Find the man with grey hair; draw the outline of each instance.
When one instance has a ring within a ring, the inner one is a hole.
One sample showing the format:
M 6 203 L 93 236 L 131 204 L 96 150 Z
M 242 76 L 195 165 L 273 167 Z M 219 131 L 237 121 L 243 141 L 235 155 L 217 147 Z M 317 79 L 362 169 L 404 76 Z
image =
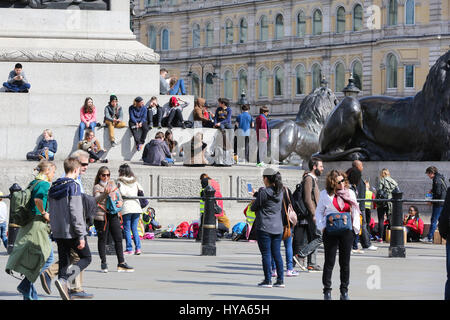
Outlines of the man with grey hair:
M 84 192 L 85 194 L 81 179 L 81 176 L 85 174 L 87 170 L 89 163 L 89 155 L 86 151 L 82 150 L 75 150 L 69 157 L 69 159 L 77 159 L 81 164 L 80 172 L 77 178 L 78 179 L 74 179 L 80 187 L 82 195 Z M 42 286 L 44 290 L 47 294 L 51 294 L 51 283 L 54 278 L 57 277 L 59 268 L 59 262 L 56 262 L 47 269 L 40 274 L 40 278 Z M 70 286 L 72 287 L 69 292 L 71 300 L 76 298 L 85 299 L 92 299 L 94 295 L 86 293 L 82 288 L 83 276 L 83 270 L 76 277 Z M 80 259 L 76 252 L 72 250 L 71 252 L 70 263 L 72 264 L 77 263 Z

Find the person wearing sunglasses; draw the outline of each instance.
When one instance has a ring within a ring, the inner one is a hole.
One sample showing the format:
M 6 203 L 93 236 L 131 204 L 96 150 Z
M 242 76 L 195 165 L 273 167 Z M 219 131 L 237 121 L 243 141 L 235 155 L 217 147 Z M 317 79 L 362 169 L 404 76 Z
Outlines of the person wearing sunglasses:
M 424 228 L 424 223 L 422 219 L 420 217 L 418 208 L 416 206 L 412 205 L 411 207 L 410 205 L 408 212 L 408 216 L 404 216 L 404 224 L 407 230 L 407 242 L 416 242 L 421 240 L 423 234 Z
M 94 225 L 97 232 L 98 242 L 98 250 L 101 261 L 101 270 L 103 273 L 107 273 L 108 269 L 106 257 L 106 245 L 108 232 L 110 233 L 113 239 L 118 262 L 117 268 L 118 272 L 132 272 L 135 270 L 125 263 L 123 251 L 122 240 L 121 217 L 117 214 L 112 214 L 107 211 L 107 199 L 110 194 L 118 191 L 118 188 L 114 181 L 110 179 L 110 171 L 108 167 L 102 165 L 99 169 L 95 178 L 93 190 L 93 194 L 98 204 L 98 209 L 94 221 Z M 119 204 L 123 206 L 123 201 L 120 196 Z
M 336 170 L 332 170 L 327 174 L 326 181 L 326 189 L 321 191 L 318 204 L 315 213 L 317 228 L 322 231 L 325 256 L 322 279 L 324 288 L 323 291 L 325 300 L 331 300 L 331 280 L 337 252 L 338 248 L 339 250 L 340 280 L 341 278 L 340 291 L 340 300 L 349 300 L 348 291 L 350 272 L 350 261 L 353 239 L 353 232 L 359 235 L 360 225 L 360 211 L 355 192 L 349 188 L 346 173 Z

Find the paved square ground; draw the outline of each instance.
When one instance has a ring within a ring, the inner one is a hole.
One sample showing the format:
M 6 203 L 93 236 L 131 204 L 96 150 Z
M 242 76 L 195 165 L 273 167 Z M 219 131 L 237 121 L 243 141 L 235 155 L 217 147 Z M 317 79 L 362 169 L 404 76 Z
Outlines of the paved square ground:
M 94 259 L 85 272 L 84 279 L 84 287 L 87 292 L 93 293 L 98 300 L 134 300 L 139 299 L 162 300 L 221 300 L 254 299 L 258 300 L 273 299 L 322 299 L 322 273 L 300 273 L 298 277 L 285 278 L 286 288 L 259 288 L 256 284 L 263 279 L 261 257 L 256 243 L 242 242 L 235 242 L 224 240 L 217 242 L 217 256 L 200 256 L 201 244 L 192 240 L 182 239 L 156 239 L 143 241 L 143 254 L 139 256 L 126 256 L 126 261 L 137 270 L 133 273 L 120 273 L 116 271 L 117 260 L 115 256 L 108 256 L 109 273 L 101 273 L 96 237 L 89 237 L 89 243 Z M 446 276 L 445 259 L 445 246 L 421 243 L 406 244 L 406 258 L 388 258 L 389 243 L 379 244 L 378 251 L 368 251 L 360 255 L 353 255 L 351 259 L 350 298 L 354 300 L 404 299 L 411 300 L 443 299 Z M 4 251 L 0 253 L 0 299 L 19 300 L 23 297 L 16 290 L 18 280 L 6 274 L 4 270 L 8 257 Z M 44 293 L 38 280 L 35 285 L 42 300 L 60 300 L 55 285 L 50 296 Z M 333 299 L 339 299 L 339 267 L 337 261 L 333 274 Z M 320 247 L 318 257 L 319 264 L 323 265 L 323 251 Z M 53 243 L 56 257 L 56 244 Z

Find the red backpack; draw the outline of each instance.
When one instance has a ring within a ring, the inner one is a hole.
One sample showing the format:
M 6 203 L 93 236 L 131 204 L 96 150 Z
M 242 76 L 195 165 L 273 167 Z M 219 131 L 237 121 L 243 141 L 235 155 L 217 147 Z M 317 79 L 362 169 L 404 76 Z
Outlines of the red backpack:
M 190 227 L 189 223 L 185 221 L 179 224 L 174 232 L 174 233 L 177 238 L 188 237 L 189 233 L 189 227 Z

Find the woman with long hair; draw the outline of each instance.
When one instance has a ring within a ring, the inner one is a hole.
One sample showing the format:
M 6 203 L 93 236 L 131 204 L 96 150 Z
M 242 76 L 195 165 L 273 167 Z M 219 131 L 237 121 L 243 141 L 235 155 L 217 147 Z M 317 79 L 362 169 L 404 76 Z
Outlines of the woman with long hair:
M 413 205 L 412 204 L 409 208 L 408 212 L 408 216 L 405 216 L 404 220 L 404 224 L 407 230 L 407 241 L 410 242 L 415 242 L 419 241 L 422 237 L 424 229 L 424 223 L 422 219 L 420 217 L 419 211 L 417 207 Z
M 25 276 L 17 288 L 17 289 L 23 296 L 24 300 L 37 300 L 38 296 L 34 284 L 40 274 L 52 264 L 53 260 L 53 251 L 49 235 L 49 227 L 50 217 L 48 211 L 48 194 L 56 169 L 55 163 L 45 160 L 41 160 L 35 170 L 39 173 L 31 183 L 27 187 L 31 189 L 31 208 L 32 220 L 20 228 L 14 244 L 14 248 L 10 255 L 5 269 L 8 274 L 14 271 L 22 274 Z
M 387 168 L 383 168 L 380 173 L 380 177 L 378 182 L 377 191 L 377 198 L 391 199 L 393 190 L 398 187 L 398 183 L 392 178 L 391 178 L 389 170 Z M 377 202 L 378 227 L 379 235 L 380 237 L 377 241 L 381 243 L 383 242 L 385 232 L 384 221 L 386 215 L 388 222 L 390 221 L 390 216 L 392 212 L 392 202 Z
M 91 162 L 95 162 L 100 160 L 101 163 L 108 163 L 108 159 L 100 159 L 105 153 L 105 151 L 101 146 L 98 140 L 95 136 L 94 131 L 90 129 L 87 129 L 86 132 L 84 140 L 80 141 L 78 144 L 78 149 L 84 150 L 85 151 L 89 153 L 89 161 Z
M 276 265 L 277 275 L 277 280 L 274 287 L 284 287 L 284 277 L 283 262 L 280 249 L 282 239 L 283 231 L 282 208 L 283 190 L 282 178 L 280 173 L 271 168 L 266 168 L 263 173 L 263 182 L 265 187 L 260 188 L 258 192 L 254 192 L 253 195 L 256 199 L 252 201 L 251 210 L 255 212 L 256 216 L 253 227 L 256 228 L 258 245 L 262 256 L 262 262 L 264 273 L 264 280 L 257 286 L 271 288 L 272 287 L 271 274 L 272 265 L 271 261 L 273 256 Z
M 337 250 L 339 249 L 339 254 L 340 276 L 341 281 L 340 290 L 340 300 L 349 300 L 348 291 L 350 272 L 350 259 L 353 240 L 353 232 L 359 235 L 360 225 L 360 211 L 355 192 L 349 188 L 347 177 L 345 173 L 337 170 L 331 170 L 326 177 L 326 189 L 321 191 L 318 205 L 316 209 L 315 216 L 318 229 L 322 231 L 325 257 L 322 280 L 324 288 L 323 291 L 325 300 L 331 300 L 331 279 L 336 257 Z M 335 229 L 338 224 L 339 219 L 345 224 L 341 229 Z
M 93 190 L 93 195 L 98 203 L 98 209 L 94 219 L 94 225 L 97 232 L 98 242 L 98 249 L 101 262 L 101 268 L 102 272 L 107 273 L 108 269 L 106 257 L 106 245 L 108 233 L 112 236 L 114 242 L 118 263 L 117 268 L 118 272 L 132 272 L 135 270 L 127 264 L 124 259 L 122 241 L 122 234 L 120 214 L 113 214 L 108 211 L 107 200 L 110 195 L 114 196 L 118 189 L 114 181 L 110 179 L 110 171 L 108 167 L 102 165 L 99 169 L 95 178 Z M 123 205 L 123 201 L 120 197 L 118 205 Z
M 124 232 L 125 232 L 126 248 L 124 253 L 128 255 L 133 253 L 133 247 L 132 242 L 134 242 L 136 255 L 141 255 L 141 244 L 137 227 L 142 210 L 138 199 L 128 199 L 124 200 L 122 212 Z M 136 178 L 129 165 L 128 164 L 124 164 L 119 167 L 119 175 L 118 184 L 120 193 L 122 197 L 138 197 L 138 190 L 143 190 L 142 186 L 138 183 Z M 131 235 L 133 235 L 133 241 L 131 236 Z
M 79 138 L 79 141 L 82 141 L 84 136 L 84 131 L 86 128 L 90 128 L 93 132 L 97 125 L 96 121 L 96 117 L 97 113 L 95 105 L 93 103 L 93 99 L 89 97 L 88 96 L 85 100 L 84 105 L 81 107 L 80 112 Z

